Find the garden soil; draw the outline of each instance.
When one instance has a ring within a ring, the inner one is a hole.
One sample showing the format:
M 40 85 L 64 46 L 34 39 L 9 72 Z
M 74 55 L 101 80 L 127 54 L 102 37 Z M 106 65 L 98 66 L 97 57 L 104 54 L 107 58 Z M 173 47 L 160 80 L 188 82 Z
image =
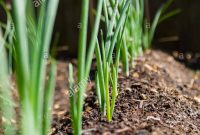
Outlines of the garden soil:
M 178 62 L 171 56 L 161 51 L 155 50 L 146 52 L 143 56 L 136 58 L 134 67 L 130 69 L 129 76 L 126 76 L 121 70 L 119 74 L 118 87 L 118 95 L 112 122 L 107 122 L 106 117 L 100 115 L 97 98 L 95 94 L 94 78 L 91 72 L 91 80 L 89 83 L 85 97 L 85 101 L 83 115 L 83 134 L 86 135 L 200 135 L 200 73 L 187 68 L 182 64 Z M 55 100 L 53 108 L 53 122 L 51 132 L 52 135 L 63 135 L 72 134 L 72 130 L 70 122 L 69 109 L 68 93 L 67 84 L 67 71 L 68 63 L 65 61 L 58 61 L 58 68 L 57 83 L 55 95 Z M 72 61 L 72 62 L 76 68 L 76 61 Z M 93 66 L 93 70 L 95 70 L 95 66 Z M 76 74 L 75 70 L 74 74 Z

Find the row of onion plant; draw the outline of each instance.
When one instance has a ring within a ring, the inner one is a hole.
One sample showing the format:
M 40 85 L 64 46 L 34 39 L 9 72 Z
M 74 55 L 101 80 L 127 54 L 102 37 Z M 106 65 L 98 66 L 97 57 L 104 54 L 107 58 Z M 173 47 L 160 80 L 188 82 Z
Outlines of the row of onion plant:
M 119 64 L 121 59 L 125 73 L 129 76 L 129 58 L 133 66 L 134 58 L 137 56 L 142 54 L 143 48 L 148 48 L 152 41 L 155 31 L 156 27 L 158 23 L 178 13 L 180 10 L 176 10 L 164 15 L 160 17 L 162 12 L 162 15 L 174 0 L 169 0 L 166 4 L 159 9 L 149 30 L 145 29 L 144 25 L 146 20 L 144 14 L 144 1 L 138 0 L 130 1 L 132 0 L 123 0 L 119 1 L 111 0 L 99 0 L 97 4 L 97 8 L 94 26 L 93 31 L 90 38 L 87 37 L 89 4 L 89 0 L 82 0 L 81 22 L 81 26 L 79 39 L 78 62 L 78 78 L 75 82 L 73 76 L 73 67 L 70 63 L 69 68 L 70 111 L 72 121 L 73 133 L 77 135 L 81 134 L 82 115 L 84 100 L 84 95 L 90 70 L 93 57 L 95 50 L 96 61 L 97 65 L 97 69 L 95 81 L 96 85 L 96 92 L 98 99 L 100 110 L 103 116 L 106 115 L 108 121 L 111 121 L 118 92 L 117 88 L 118 80 Z M 100 19 L 103 21 L 105 28 L 99 28 Z M 86 44 L 89 43 L 89 48 L 87 53 L 86 51 Z M 99 29 L 103 29 L 99 33 Z M 88 43 L 87 39 L 91 39 Z
M 156 12 L 155 16 L 154 17 L 151 22 L 149 17 L 145 15 L 145 11 L 148 5 L 147 4 L 149 3 L 144 3 L 147 1 L 139 0 L 133 0 L 131 3 L 128 20 L 127 20 L 125 32 L 124 37 L 126 37 L 125 40 L 128 50 L 129 54 L 128 54 L 130 61 L 130 63 L 134 66 L 134 58 L 142 54 L 143 50 L 149 49 L 151 47 L 152 43 L 155 33 L 156 29 L 160 23 L 167 19 L 180 13 L 180 9 L 175 9 L 171 11 L 167 12 L 167 11 L 170 6 L 174 1 L 175 0 L 169 0 L 164 3 L 163 4 Z

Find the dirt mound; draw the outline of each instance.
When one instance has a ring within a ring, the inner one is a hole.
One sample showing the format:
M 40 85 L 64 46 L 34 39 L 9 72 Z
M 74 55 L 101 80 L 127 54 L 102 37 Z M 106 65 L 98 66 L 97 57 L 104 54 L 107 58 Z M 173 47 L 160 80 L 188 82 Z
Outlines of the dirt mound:
M 126 76 L 121 72 L 119 76 L 119 93 L 113 118 L 113 122 L 107 123 L 106 118 L 101 116 L 98 109 L 98 105 L 93 86 L 88 92 L 85 102 L 83 117 L 83 134 L 101 134 L 106 135 L 110 134 L 129 135 L 155 135 L 178 134 L 185 135 L 183 134 L 199 135 L 200 133 L 200 77 L 198 73 L 193 72 L 177 62 L 170 56 L 160 51 L 152 51 L 147 53 L 142 57 L 136 58 L 135 67 L 130 70 L 130 76 Z M 67 106 L 61 98 L 57 98 L 54 108 L 57 108 L 54 112 L 54 118 L 52 130 L 52 134 L 71 134 L 71 130 L 69 112 L 64 111 Z M 56 97 L 61 97 L 66 99 L 65 102 L 67 102 L 67 95 L 64 95 L 62 91 L 57 90 Z

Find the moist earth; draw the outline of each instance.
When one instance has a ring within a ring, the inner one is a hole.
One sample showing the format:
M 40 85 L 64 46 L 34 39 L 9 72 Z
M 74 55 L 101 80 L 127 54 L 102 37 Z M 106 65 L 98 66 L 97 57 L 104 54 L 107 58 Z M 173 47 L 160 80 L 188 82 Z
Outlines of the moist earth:
M 93 80 L 89 83 L 85 97 L 85 101 L 83 115 L 83 134 L 88 135 L 163 135 L 200 135 L 200 73 L 187 68 L 182 64 L 178 62 L 171 56 L 159 50 L 153 50 L 145 53 L 143 56 L 136 58 L 134 67 L 130 68 L 129 76 L 126 76 L 121 70 L 119 74 L 118 85 L 118 95 L 112 122 L 107 122 L 105 116 L 101 116 L 99 110 L 97 98 L 95 94 L 95 88 Z M 70 122 L 69 110 L 67 110 L 69 105 L 67 87 L 67 69 L 68 63 L 61 61 L 58 64 L 58 72 L 53 115 L 53 121 L 51 135 L 63 135 L 72 134 L 72 130 Z M 71 62 L 76 66 L 76 62 Z

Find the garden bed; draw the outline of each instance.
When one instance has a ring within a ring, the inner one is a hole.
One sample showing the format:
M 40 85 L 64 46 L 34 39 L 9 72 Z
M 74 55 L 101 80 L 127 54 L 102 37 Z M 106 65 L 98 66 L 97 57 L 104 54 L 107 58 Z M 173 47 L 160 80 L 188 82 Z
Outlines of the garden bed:
M 175 61 L 173 57 L 160 51 L 151 51 L 146 53 L 143 57 L 138 57 L 135 62 L 135 67 L 130 70 L 130 76 L 126 77 L 124 73 L 120 73 L 118 88 L 119 92 L 113 117 L 113 121 L 109 123 L 106 119 L 100 115 L 96 96 L 95 95 L 95 91 L 94 82 L 89 83 L 85 100 L 83 116 L 83 134 L 101 134 L 106 135 L 110 134 L 129 135 L 129 134 L 144 135 L 152 134 L 155 135 L 187 134 L 196 135 L 200 134 L 200 74 L 189 69 L 188 69 L 183 65 Z M 60 61 L 58 64 L 58 72 L 53 115 L 54 116 L 52 130 L 52 134 L 58 135 L 61 134 L 71 134 L 72 130 L 70 122 L 69 110 L 67 110 L 69 104 L 67 90 L 67 76 L 66 74 L 68 63 Z M 92 76 L 90 80 L 94 80 Z

